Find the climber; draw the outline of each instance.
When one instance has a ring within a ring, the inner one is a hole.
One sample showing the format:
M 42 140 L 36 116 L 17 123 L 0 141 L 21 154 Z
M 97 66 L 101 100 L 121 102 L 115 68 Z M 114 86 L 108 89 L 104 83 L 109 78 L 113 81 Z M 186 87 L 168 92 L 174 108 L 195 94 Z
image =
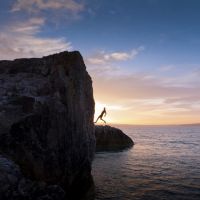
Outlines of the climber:
M 106 112 L 105 106 L 103 110 L 101 113 L 98 117 L 97 120 L 93 123 L 98 123 L 96 122 L 100 119 L 101 120 L 106 124 L 106 121 L 102 119 L 103 115 L 105 117 L 107 113 Z

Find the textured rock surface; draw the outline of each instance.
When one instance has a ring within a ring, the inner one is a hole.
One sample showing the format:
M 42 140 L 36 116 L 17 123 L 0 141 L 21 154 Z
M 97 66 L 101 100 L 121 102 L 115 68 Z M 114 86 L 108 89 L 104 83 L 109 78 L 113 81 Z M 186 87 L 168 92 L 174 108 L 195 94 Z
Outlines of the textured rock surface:
M 0 61 L 0 153 L 15 162 L 19 167 L 24 176 L 32 181 L 44 182 L 48 185 L 58 185 L 66 192 L 66 198 L 81 198 L 92 185 L 91 168 L 91 164 L 95 148 L 94 125 L 93 127 L 94 104 L 92 86 L 92 81 L 86 70 L 83 60 L 79 52 L 64 52 L 39 59 L 19 59 L 12 61 Z
M 96 144 L 96 151 L 112 151 L 121 150 L 132 147 L 134 144 L 134 143 L 130 137 L 129 137 L 125 134 L 119 129 L 113 127 L 107 126 L 95 126 Z
M 27 199 L 30 200 L 40 200 L 44 199 L 55 200 L 65 200 L 65 193 L 63 189 L 60 186 L 56 185 L 48 185 L 44 182 L 35 182 L 28 179 L 23 176 L 20 170 L 19 166 L 18 166 L 12 161 L 0 155 L 0 199 L 19 200 Z

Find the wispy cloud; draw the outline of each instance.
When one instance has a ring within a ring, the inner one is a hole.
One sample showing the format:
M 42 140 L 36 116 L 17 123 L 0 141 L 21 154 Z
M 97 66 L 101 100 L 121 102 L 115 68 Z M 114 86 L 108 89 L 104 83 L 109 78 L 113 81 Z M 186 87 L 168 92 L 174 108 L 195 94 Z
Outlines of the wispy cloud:
M 126 75 L 120 74 L 122 75 L 112 76 L 109 75 L 105 76 L 99 76 L 94 77 L 94 82 L 96 87 L 98 87 L 98 91 L 106 98 L 109 97 L 109 94 L 112 93 L 112 97 L 116 99 L 118 98 L 131 99 L 139 99 L 160 98 L 175 98 L 179 97 L 181 98 L 187 96 L 194 96 L 196 93 L 196 91 L 200 90 L 200 86 L 198 85 L 191 87 L 185 87 L 183 86 L 179 87 L 169 86 L 171 85 L 166 86 L 164 82 L 165 81 L 158 78 L 146 79 L 146 74 L 133 73 L 132 74 Z M 99 98 L 101 98 L 101 95 L 99 95 Z
M 87 69 L 92 76 L 95 77 L 101 76 L 108 77 L 109 77 L 108 74 L 110 74 L 114 75 L 118 73 L 122 73 L 120 71 L 120 67 L 112 65 L 101 65 L 103 66 L 95 65 L 88 65 L 87 63 Z
M 9 31 L 17 34 L 23 34 L 32 35 L 37 33 L 40 32 L 41 26 L 43 26 L 45 23 L 45 19 L 41 17 L 36 17 L 34 18 L 30 18 L 29 20 L 21 22 L 19 22 L 15 24 L 11 24 L 10 26 L 5 28 L 8 32 L 8 30 L 9 28 Z
M 164 79 L 163 78 L 163 82 L 167 88 L 169 86 L 172 87 L 179 87 L 192 88 L 195 86 L 193 85 L 199 86 L 200 84 L 199 74 L 195 71 L 191 70 L 187 71 L 184 71 L 179 73 L 179 76 L 172 76 L 174 75 L 169 76 Z
M 26 21 L 8 25 L 0 30 L 0 58 L 1 60 L 6 59 L 12 59 L 24 57 L 39 57 L 53 53 L 60 52 L 58 51 L 70 50 L 72 47 L 70 42 L 68 42 L 63 38 L 48 38 L 50 37 L 44 38 L 43 38 L 37 35 L 41 30 L 41 28 L 44 24 L 45 22 L 44 18 L 32 18 Z
M 171 64 L 172 65 L 166 65 L 159 68 L 160 71 L 167 72 L 172 70 L 176 67 L 175 66 Z
M 97 52 L 90 56 L 86 59 L 87 64 L 94 65 L 103 65 L 114 62 L 122 61 L 126 61 L 132 59 L 133 59 L 138 55 L 140 51 L 144 50 L 144 47 L 141 46 L 140 48 L 134 49 L 129 52 L 118 51 L 114 52 L 109 52 L 101 51 Z
M 181 99 L 180 97 L 178 98 L 169 98 L 165 100 L 165 103 L 170 104 L 176 104 L 189 103 L 187 102 L 192 103 L 199 103 L 200 106 L 200 93 L 199 95 L 195 94 L 197 95 L 194 94 L 193 96 L 189 96 L 191 95 L 187 96 L 187 94 L 184 98 L 184 95 Z
M 84 9 L 84 5 L 75 1 L 76 0 L 17 0 L 17 1 L 13 6 L 11 11 L 15 12 L 18 11 L 22 11 L 35 12 L 45 10 L 55 10 L 64 9 L 68 11 L 76 13 L 81 11 Z

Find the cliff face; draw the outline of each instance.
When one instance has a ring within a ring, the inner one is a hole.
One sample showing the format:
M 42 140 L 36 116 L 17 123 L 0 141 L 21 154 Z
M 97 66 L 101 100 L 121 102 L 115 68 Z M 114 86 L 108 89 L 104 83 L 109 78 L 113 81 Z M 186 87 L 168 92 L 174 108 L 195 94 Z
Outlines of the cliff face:
M 49 185 L 59 185 L 65 192 L 66 199 L 71 198 L 80 198 L 92 186 L 92 178 L 90 173 L 93 156 L 95 149 L 95 142 L 93 122 L 94 108 L 94 104 L 92 86 L 92 81 L 86 70 L 83 60 L 79 52 L 64 52 L 39 59 L 19 59 L 12 61 L 0 61 L 0 154 L 10 159 L 18 165 L 24 176 L 32 181 L 44 182 Z
M 113 127 L 107 126 L 95 126 L 96 144 L 96 151 L 111 151 L 124 150 L 124 149 L 132 147 L 134 144 L 134 143 L 130 137 L 129 137 L 125 134 L 119 129 Z

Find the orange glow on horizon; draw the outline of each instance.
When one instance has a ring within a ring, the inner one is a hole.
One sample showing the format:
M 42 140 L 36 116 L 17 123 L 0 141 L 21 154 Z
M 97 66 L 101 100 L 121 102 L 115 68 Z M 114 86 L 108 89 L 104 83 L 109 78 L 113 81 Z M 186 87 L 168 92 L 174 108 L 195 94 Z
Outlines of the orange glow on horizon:
M 168 125 L 189 124 L 193 124 L 198 122 L 194 115 L 189 115 L 191 116 L 185 115 L 181 116 L 177 115 L 176 111 L 171 111 L 172 113 L 171 115 L 163 113 L 162 112 L 164 111 L 151 111 L 145 110 L 147 111 L 138 108 L 137 110 L 133 110 L 123 109 L 123 107 L 119 105 L 120 106 L 108 104 L 105 104 L 97 102 L 95 104 L 95 111 L 94 122 L 101 113 L 104 107 L 106 107 L 107 114 L 105 118 L 104 116 L 103 119 L 107 122 L 108 126 L 110 124 L 117 124 L 138 125 Z M 99 120 L 97 124 L 101 125 L 105 123 L 104 122 L 100 120 Z M 165 110 L 164 107 L 163 110 Z

